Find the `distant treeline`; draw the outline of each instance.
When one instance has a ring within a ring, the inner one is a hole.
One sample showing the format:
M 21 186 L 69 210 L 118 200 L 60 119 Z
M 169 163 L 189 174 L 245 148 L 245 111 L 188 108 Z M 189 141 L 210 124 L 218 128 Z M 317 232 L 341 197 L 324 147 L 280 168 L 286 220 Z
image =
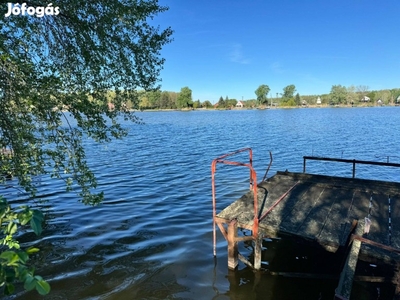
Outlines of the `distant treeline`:
M 359 104 L 368 105 L 392 105 L 400 103 L 400 88 L 387 89 L 381 90 L 369 90 L 368 86 L 354 86 L 346 87 L 339 85 L 333 85 L 330 94 L 323 94 L 318 96 L 312 95 L 305 95 L 301 96 L 303 102 L 304 101 L 310 105 L 316 105 L 319 96 L 322 105 L 361 105 Z
M 209 100 L 192 100 L 192 90 L 187 87 L 183 87 L 180 92 L 164 91 L 159 90 L 151 91 L 138 91 L 137 103 L 127 103 L 127 108 L 144 109 L 197 109 L 201 108 L 208 109 L 212 108 L 217 109 L 226 109 L 238 106 L 246 108 L 254 108 L 262 106 L 269 106 L 292 107 L 308 105 L 364 105 L 392 105 L 400 103 L 400 88 L 377 90 L 371 90 L 366 86 L 354 86 L 346 87 L 339 85 L 333 85 L 329 94 L 315 95 L 301 95 L 297 93 L 294 85 L 290 85 L 284 88 L 282 93 L 277 93 L 275 97 L 268 97 L 269 89 L 268 85 L 261 85 L 256 91 L 257 98 L 252 99 L 240 100 L 226 96 L 225 98 L 221 96 L 218 101 L 213 103 Z M 111 91 L 109 101 L 112 102 L 113 94 Z

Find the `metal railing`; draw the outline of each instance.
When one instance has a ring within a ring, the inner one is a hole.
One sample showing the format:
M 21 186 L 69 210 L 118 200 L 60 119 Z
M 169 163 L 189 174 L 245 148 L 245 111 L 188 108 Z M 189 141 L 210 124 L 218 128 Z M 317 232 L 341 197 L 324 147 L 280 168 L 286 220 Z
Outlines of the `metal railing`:
M 330 158 L 326 157 L 307 156 L 303 156 L 303 173 L 306 173 L 306 161 L 308 160 L 312 160 L 327 161 L 336 162 L 351 163 L 352 165 L 352 178 L 355 178 L 356 164 L 363 164 L 372 165 L 385 166 L 396 167 L 400 167 L 400 163 L 395 163 L 370 161 L 351 159 Z
M 219 163 L 238 166 L 242 166 L 246 167 L 250 169 L 250 190 L 253 189 L 254 197 L 254 207 L 253 236 L 258 236 L 258 221 L 259 223 L 258 214 L 257 187 L 257 176 L 255 171 L 252 165 L 252 148 L 244 148 L 239 150 L 226 154 L 217 158 L 213 160 L 211 165 L 212 179 L 212 191 L 213 213 L 213 252 L 215 257 L 216 255 L 216 201 L 216 194 L 215 181 L 216 165 Z M 235 155 L 242 152 L 246 152 L 247 150 L 249 153 L 249 163 L 244 163 L 226 160 L 227 157 Z

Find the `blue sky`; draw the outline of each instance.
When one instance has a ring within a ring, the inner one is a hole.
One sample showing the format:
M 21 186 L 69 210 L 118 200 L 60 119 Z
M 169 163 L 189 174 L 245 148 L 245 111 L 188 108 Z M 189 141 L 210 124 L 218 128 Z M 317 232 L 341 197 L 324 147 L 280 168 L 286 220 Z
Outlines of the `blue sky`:
M 255 98 L 255 90 L 261 84 L 267 84 L 271 90 L 270 96 L 274 97 L 290 84 L 294 84 L 300 95 L 314 95 L 330 93 L 332 85 L 366 85 L 371 90 L 391 88 L 400 88 L 400 0 L 381 1 L 363 0 L 267 0 L 160 0 L 160 4 L 169 6 L 169 11 L 157 16 L 154 20 L 162 27 L 171 26 L 174 31 L 174 41 L 163 48 L 162 55 L 166 60 L 161 76 L 161 89 L 179 92 L 182 87 L 187 86 L 192 90 L 193 100 L 217 102 L 220 96 L 245 100 Z

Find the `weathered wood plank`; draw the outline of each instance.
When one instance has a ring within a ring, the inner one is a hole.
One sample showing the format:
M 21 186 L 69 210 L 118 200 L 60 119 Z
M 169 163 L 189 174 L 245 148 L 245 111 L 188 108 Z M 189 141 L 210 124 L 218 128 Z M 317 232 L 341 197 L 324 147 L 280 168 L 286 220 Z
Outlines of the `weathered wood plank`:
M 373 210 L 372 214 L 373 224 L 371 224 L 371 230 L 367 237 L 367 238 L 375 241 L 382 244 L 389 245 L 389 230 L 388 225 L 389 227 L 388 216 L 388 194 L 384 193 L 384 194 L 381 193 L 372 195 L 373 201 Z
M 352 206 L 352 211 L 351 216 L 357 219 L 361 222 L 362 220 L 364 223 L 364 218 L 368 216 L 369 212 L 369 208 L 371 192 L 367 192 L 363 190 L 360 190 L 357 185 L 357 188 L 355 189 L 355 193 Z M 371 210 L 371 214 L 373 214 L 375 209 L 374 203 L 373 206 Z
M 391 209 L 392 232 L 392 245 L 390 246 L 400 249 L 400 193 L 395 193 L 397 194 L 391 194 L 391 200 L 392 204 Z
M 346 259 L 345 265 L 341 273 L 338 286 L 335 292 L 335 297 L 339 299 L 350 299 L 354 275 L 355 275 L 355 271 L 361 246 L 361 242 L 358 240 L 353 240 L 349 253 Z M 357 225 L 356 234 L 361 236 L 364 230 L 364 225 L 361 221 Z
M 267 216 L 265 222 L 263 219 L 262 223 L 272 226 L 280 227 L 282 229 L 281 223 L 285 219 L 302 196 L 303 193 L 309 188 L 310 184 L 308 183 L 304 183 L 296 186 Z M 291 181 L 289 186 L 285 186 L 286 190 L 281 190 L 278 194 L 274 194 L 272 197 L 276 200 L 278 199 L 295 184 L 295 181 Z
M 233 220 L 229 223 L 228 228 L 227 240 L 228 244 L 228 268 L 232 270 L 236 269 L 236 268 L 238 264 L 238 243 L 236 239 L 237 237 L 237 231 L 238 229 L 236 220 Z
M 354 192 L 347 190 L 339 190 L 336 188 L 331 190 L 333 199 L 326 215 L 320 215 L 320 218 L 324 218 L 323 224 L 320 231 L 316 237 L 320 244 L 324 244 L 329 245 L 333 247 L 335 244 L 336 248 L 331 251 L 336 251 L 339 246 L 344 246 L 347 240 L 350 233 L 351 223 L 349 217 L 349 209 L 351 208 Z M 329 203 L 326 205 L 329 206 Z
M 318 229 L 316 228 L 317 224 L 311 219 L 306 223 L 307 219 L 314 209 L 319 209 L 319 205 L 323 197 L 321 197 L 325 190 L 325 188 L 320 186 L 310 185 L 303 195 L 298 200 L 293 207 L 287 214 L 281 225 L 284 230 L 290 233 L 296 234 L 313 231 L 318 232 Z M 302 230 L 302 226 L 308 227 L 304 230 Z
M 317 223 L 317 225 L 312 233 L 312 236 L 321 236 L 321 232 L 322 232 L 324 228 L 324 224 L 326 224 L 326 220 L 330 217 L 330 214 L 334 205 L 340 198 L 338 194 L 343 194 L 343 191 L 335 189 L 337 188 L 332 189 L 324 188 L 323 192 L 319 196 L 319 198 L 312 210 L 309 214 L 305 222 L 309 223 L 309 222 L 313 221 Z M 308 228 L 303 228 L 304 233 L 305 235 L 309 234 Z M 344 196 L 345 195 L 339 195 Z

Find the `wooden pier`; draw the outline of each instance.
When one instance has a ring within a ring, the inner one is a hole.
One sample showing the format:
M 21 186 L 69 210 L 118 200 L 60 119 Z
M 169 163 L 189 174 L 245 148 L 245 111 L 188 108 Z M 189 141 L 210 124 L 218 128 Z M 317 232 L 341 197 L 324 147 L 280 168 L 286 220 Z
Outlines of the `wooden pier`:
M 213 160 L 213 174 L 214 232 L 217 225 L 228 242 L 228 268 L 236 269 L 239 260 L 257 270 L 261 269 L 261 251 L 263 238 L 275 238 L 283 235 L 292 237 L 311 244 L 315 244 L 329 252 L 336 252 L 340 251 L 346 254 L 345 261 L 336 292 L 337 299 L 349 299 L 357 261 L 361 256 L 392 264 L 398 261 L 400 252 L 400 183 L 318 175 L 303 173 L 279 172 L 270 178 L 257 184 L 256 174 L 252 166 L 252 156 L 251 149 L 245 148 Z M 250 191 L 219 212 L 215 210 L 215 194 L 214 175 L 217 163 L 244 166 L 250 168 Z M 254 262 L 250 261 L 238 252 L 238 241 L 253 241 L 254 249 Z M 226 160 L 227 157 L 244 151 L 250 151 L 249 163 L 238 163 Z M 247 229 L 252 233 L 248 236 L 238 236 L 238 228 Z M 353 178 L 355 173 L 355 165 L 353 160 Z M 400 298 L 400 288 L 396 292 Z M 215 254 L 215 238 L 214 234 L 214 256 Z

